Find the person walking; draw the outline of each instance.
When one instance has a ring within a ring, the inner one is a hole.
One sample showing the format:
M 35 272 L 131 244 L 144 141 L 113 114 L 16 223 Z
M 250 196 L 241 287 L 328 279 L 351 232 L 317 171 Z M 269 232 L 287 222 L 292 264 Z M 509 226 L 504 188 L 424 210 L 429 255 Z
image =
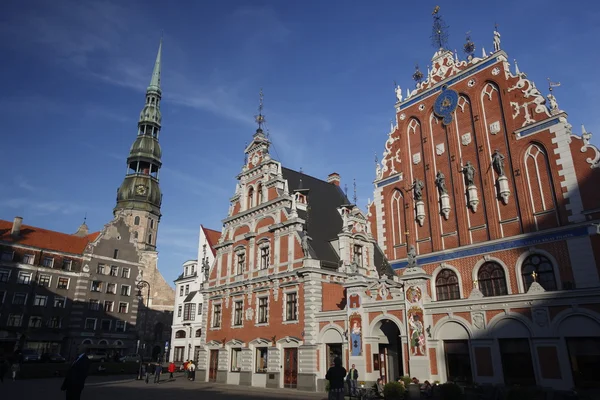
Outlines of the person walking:
M 190 372 L 190 375 L 189 380 L 191 381 L 195 381 L 195 369 L 196 367 L 193 361 L 190 361 L 190 363 L 188 367 Z
M 14 361 L 11 366 L 12 378 L 13 381 L 15 381 L 17 376 L 18 372 L 20 372 L 20 365 L 18 361 Z
M 0 362 L 0 382 L 2 383 L 4 382 L 4 378 L 9 368 L 9 365 L 7 360 L 5 359 L 1 359 Z
M 159 362 L 156 366 L 155 371 L 155 376 L 154 383 L 159 383 L 160 379 L 160 376 L 162 372 L 162 366 Z
M 156 368 L 157 367 L 153 364 L 155 363 L 148 363 L 146 367 L 146 370 L 145 381 L 147 385 L 149 382 L 150 376 L 155 374 Z
M 169 374 L 170 374 L 169 379 L 174 379 L 173 373 L 175 372 L 176 368 L 176 367 L 174 362 L 170 362 L 170 363 L 167 370 L 168 370 Z
M 348 385 L 349 383 L 349 388 L 350 396 L 357 396 L 357 388 L 358 372 L 355 367 L 355 364 L 352 364 L 351 368 L 348 373 L 347 377 Z
M 86 379 L 87 378 L 91 362 L 85 353 L 82 353 L 69 368 L 61 387 L 61 390 L 66 392 L 66 400 L 80 400 L 81 394 L 84 388 Z
M 346 375 L 346 369 L 342 365 L 342 361 L 338 356 L 334 361 L 334 366 L 329 368 L 326 374 L 326 378 L 329 382 L 329 391 L 328 400 L 344 400 L 344 379 Z

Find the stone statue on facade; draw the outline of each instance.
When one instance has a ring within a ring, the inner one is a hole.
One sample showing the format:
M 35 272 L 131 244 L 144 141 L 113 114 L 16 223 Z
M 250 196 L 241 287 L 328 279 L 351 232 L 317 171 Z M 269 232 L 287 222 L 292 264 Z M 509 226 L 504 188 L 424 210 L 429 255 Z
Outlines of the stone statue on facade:
M 302 248 L 305 258 L 311 258 L 310 253 L 310 245 L 309 241 L 313 239 L 308 235 L 307 231 L 303 231 L 302 241 L 301 239 Z
M 400 85 L 397 85 L 395 91 L 398 103 L 399 101 L 400 103 L 403 99 L 403 97 Z
M 558 113 L 559 109 L 557 101 L 555 97 L 551 92 L 547 97 L 549 101 L 549 108 L 552 115 Z
M 494 33 L 494 51 L 496 52 L 500 50 L 500 44 L 501 40 L 500 38 L 501 36 L 497 29 L 498 28 L 495 28 Z
M 413 190 L 413 197 L 415 201 L 421 201 L 423 196 L 422 191 L 424 185 L 423 181 L 422 181 L 417 178 L 413 181 L 413 182 L 412 186 L 407 189 L 409 190 Z
M 440 171 L 439 170 L 437 174 L 436 175 L 435 183 L 438 189 L 440 195 L 447 194 L 446 179 L 444 174 Z
M 460 172 L 464 174 L 465 184 L 468 186 L 474 186 L 475 168 L 469 160 L 465 166 L 461 166 Z
M 414 246 L 415 245 L 410 245 L 409 249 L 407 253 L 407 257 L 408 263 L 407 268 L 413 268 L 417 267 L 416 254 L 416 250 Z
M 496 149 L 492 155 L 492 166 L 499 176 L 503 176 L 505 175 L 504 164 L 505 157 L 504 155 L 500 153 L 498 149 Z

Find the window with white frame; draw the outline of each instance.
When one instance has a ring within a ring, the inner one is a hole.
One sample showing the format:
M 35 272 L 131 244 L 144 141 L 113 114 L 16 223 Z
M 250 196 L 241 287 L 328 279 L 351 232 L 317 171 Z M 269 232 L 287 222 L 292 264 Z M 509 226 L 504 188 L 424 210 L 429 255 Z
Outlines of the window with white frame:
M 121 285 L 121 296 L 130 296 L 131 292 L 131 286 L 127 285 Z
M 96 328 L 96 324 L 97 320 L 94 318 L 86 318 L 85 323 L 85 330 L 95 330 Z
M 9 279 L 10 275 L 10 270 L 4 269 L 0 269 L 0 283 L 7 283 Z
M 58 316 L 52 316 L 48 321 L 48 327 L 51 328 L 60 328 L 62 323 L 62 319 Z
M 54 307 L 57 308 L 65 308 L 66 306 L 66 297 L 55 296 L 54 299 Z
M 110 276 L 118 277 L 118 266 L 111 266 L 110 269 Z
M 198 303 L 198 315 L 202 315 L 202 303 Z
M 117 285 L 114 283 L 108 283 L 107 286 L 106 293 L 111 294 L 116 294 L 117 292 Z
M 257 323 L 262 324 L 264 324 L 268 323 L 268 297 L 259 297 L 258 300 L 258 304 Z
M 183 320 L 186 321 L 194 321 L 195 319 L 196 305 L 195 303 L 185 303 L 184 306 Z
M 123 314 L 128 313 L 128 309 L 129 303 L 125 302 L 119 302 L 119 304 L 118 313 L 119 313 Z
M 285 321 L 298 321 L 297 308 L 297 295 L 296 291 L 291 293 L 286 293 L 285 310 Z
M 270 247 L 268 242 L 264 242 L 260 244 L 259 243 L 260 255 L 260 269 L 263 270 L 268 268 L 270 263 Z
M 236 270 L 236 275 L 240 275 L 244 273 L 245 267 L 246 257 L 245 252 L 240 252 L 235 255 L 237 255 Z
M 38 295 L 36 295 L 34 299 L 34 306 L 43 307 L 45 307 L 47 304 L 48 296 Z
M 30 316 L 29 319 L 29 327 L 34 328 L 38 328 L 42 327 L 42 317 L 38 316 Z
M 235 348 L 231 349 L 231 372 L 237 372 L 241 371 L 242 359 L 242 353 L 241 348 Z
M 22 323 L 23 316 L 19 314 L 9 314 L 7 321 L 7 326 L 16 327 L 20 327 Z
M 64 290 L 68 289 L 70 280 L 70 278 L 63 277 L 59 277 L 57 283 L 57 289 L 64 289 Z
M 13 298 L 12 304 L 15 305 L 25 305 L 27 300 L 27 293 L 14 293 Z
M 130 275 L 130 268 L 123 267 L 122 269 L 121 276 L 123 278 L 129 279 Z
M 214 304 L 213 306 L 212 327 L 215 328 L 220 328 L 221 326 L 221 304 Z
M 100 275 L 105 275 L 106 271 L 106 266 L 102 264 L 98 264 L 96 273 Z
M 52 268 L 54 263 L 54 258 L 52 257 L 44 257 L 42 261 L 42 265 L 45 267 L 50 268 Z
M 115 331 L 120 332 L 125 332 L 126 330 L 126 321 L 118 320 L 117 319 L 115 326 Z
M 65 259 L 63 260 L 62 269 L 66 271 L 71 271 L 72 267 L 72 260 Z
M 41 274 L 38 277 L 38 285 L 41 287 L 50 287 L 51 283 L 51 275 Z
M 189 293 L 189 284 L 185 285 L 185 295 L 188 295 Z
M 93 311 L 99 311 L 100 309 L 100 301 L 96 299 L 90 299 L 89 302 L 89 309 Z
M 27 285 L 31 283 L 32 275 L 32 274 L 33 273 L 20 271 L 18 275 L 18 281 L 16 281 L 20 284 L 25 284 Z
M 114 303 L 115 302 L 106 300 L 105 302 L 104 300 L 104 311 L 107 312 L 112 312 L 114 308 Z
M 95 292 L 101 292 L 103 287 L 103 283 L 104 282 L 95 280 L 91 282 L 91 286 L 90 291 Z
M 353 248 L 353 261 L 360 267 L 364 266 L 363 265 L 363 246 L 361 245 L 354 245 Z
M 266 373 L 267 371 L 268 359 L 268 348 L 266 347 L 258 347 L 260 348 L 256 348 L 256 373 Z
M 14 252 L 12 251 L 3 251 L 0 259 L 2 260 L 0 261 L 13 261 L 14 256 Z
M 180 298 L 182 296 L 184 296 L 184 285 L 181 285 L 179 288 L 179 294 Z
M 180 317 L 182 316 L 182 311 L 183 307 L 181 306 L 182 305 L 178 306 L 178 312 L 177 316 Z
M 26 264 L 33 265 L 34 263 L 35 256 L 32 254 L 25 254 L 22 259 L 22 263 Z
M 236 326 L 241 326 L 243 323 L 243 301 L 235 301 L 234 304 L 234 308 L 233 325 Z

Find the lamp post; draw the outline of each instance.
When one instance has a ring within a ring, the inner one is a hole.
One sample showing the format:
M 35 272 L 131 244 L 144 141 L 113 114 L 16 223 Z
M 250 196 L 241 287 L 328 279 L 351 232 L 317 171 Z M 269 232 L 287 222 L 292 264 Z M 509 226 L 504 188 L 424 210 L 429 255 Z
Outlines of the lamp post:
M 147 328 L 147 319 L 149 303 L 150 293 L 150 283 L 142 279 L 142 274 L 140 270 L 135 281 L 137 292 L 136 296 L 139 302 L 143 305 L 143 298 L 142 289 L 147 288 L 146 304 L 145 305 L 146 309 L 144 312 L 144 318 L 143 331 L 140 329 L 137 331 L 140 332 L 140 336 L 145 346 L 145 331 Z M 142 380 L 142 369 L 143 359 L 138 348 L 139 363 L 138 380 Z M 139 317 L 139 312 L 142 308 L 138 308 L 138 315 Z

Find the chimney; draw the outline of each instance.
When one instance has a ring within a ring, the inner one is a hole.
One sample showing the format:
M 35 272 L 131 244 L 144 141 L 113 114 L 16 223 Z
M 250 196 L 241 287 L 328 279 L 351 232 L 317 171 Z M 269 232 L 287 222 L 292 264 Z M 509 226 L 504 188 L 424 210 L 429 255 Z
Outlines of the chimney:
M 327 182 L 333 184 L 337 186 L 340 186 L 340 175 L 336 172 L 335 172 L 328 175 Z
M 22 217 L 16 216 L 13 221 L 13 225 L 11 231 L 11 235 L 14 237 L 18 237 L 20 234 L 21 227 L 23 219 Z

